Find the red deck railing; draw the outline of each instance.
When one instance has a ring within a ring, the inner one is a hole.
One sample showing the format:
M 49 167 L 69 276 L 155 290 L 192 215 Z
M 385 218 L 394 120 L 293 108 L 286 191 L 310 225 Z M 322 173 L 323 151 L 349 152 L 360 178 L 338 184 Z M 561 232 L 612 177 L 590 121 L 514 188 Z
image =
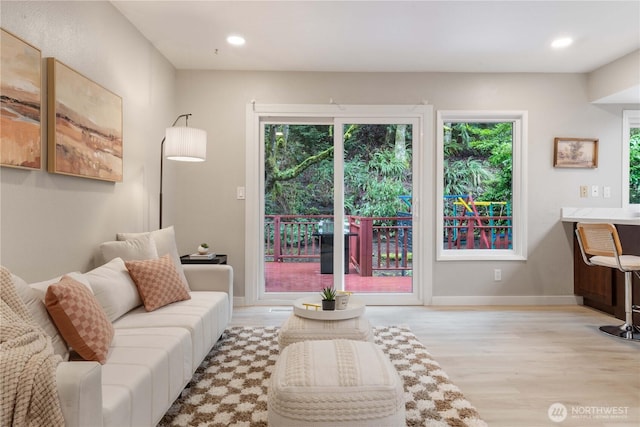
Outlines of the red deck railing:
M 371 276 L 377 271 L 404 274 L 412 269 L 412 222 L 410 216 L 385 217 L 369 217 L 347 216 L 349 236 L 349 260 L 361 276 Z M 333 215 L 265 215 L 265 261 L 282 262 L 286 260 L 301 261 L 320 260 L 319 223 L 332 223 Z M 444 235 L 444 248 L 449 249 L 505 249 L 511 247 L 511 216 L 445 216 Z
M 445 249 L 507 249 L 511 248 L 512 240 L 512 228 L 510 216 L 490 216 L 476 217 L 462 215 L 464 216 L 444 216 L 444 245 Z
M 276 262 L 282 262 L 286 259 L 297 259 L 301 260 L 320 257 L 320 249 L 317 235 L 319 222 L 333 220 L 333 216 L 321 215 L 265 215 L 265 257 L 269 260 Z
M 350 226 L 351 231 L 358 231 L 356 247 L 350 246 L 350 256 L 362 276 L 372 276 L 374 271 L 395 271 L 404 272 L 412 270 L 411 236 L 412 228 L 409 217 L 354 217 L 354 221 Z

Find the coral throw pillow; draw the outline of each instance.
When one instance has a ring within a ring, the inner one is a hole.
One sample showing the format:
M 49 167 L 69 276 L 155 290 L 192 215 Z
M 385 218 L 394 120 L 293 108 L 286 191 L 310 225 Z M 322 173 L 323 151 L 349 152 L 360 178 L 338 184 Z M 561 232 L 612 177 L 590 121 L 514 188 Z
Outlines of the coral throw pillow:
M 63 276 L 59 282 L 48 287 L 45 296 L 45 304 L 48 311 L 66 343 L 85 360 L 97 361 L 102 364 L 106 363 L 109 348 L 114 335 L 114 328 L 93 294 L 81 283 L 68 276 Z
M 186 300 L 191 298 L 176 270 L 170 255 L 166 255 L 160 258 L 138 261 L 125 261 L 125 264 L 133 280 L 137 287 L 146 310 L 152 311 L 174 302 Z

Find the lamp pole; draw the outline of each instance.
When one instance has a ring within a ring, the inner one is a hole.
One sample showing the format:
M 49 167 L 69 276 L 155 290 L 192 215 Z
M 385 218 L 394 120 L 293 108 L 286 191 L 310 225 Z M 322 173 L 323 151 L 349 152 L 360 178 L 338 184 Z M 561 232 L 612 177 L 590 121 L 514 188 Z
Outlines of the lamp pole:
M 161 142 L 161 151 L 160 174 L 160 181 L 159 204 L 159 229 L 162 229 L 163 223 L 162 219 L 163 217 L 163 173 L 164 151 L 164 145 L 166 138 L 166 133 Z M 184 116 L 186 125 L 188 126 L 188 118 L 192 115 L 191 113 L 179 115 L 170 127 L 174 127 L 181 118 Z

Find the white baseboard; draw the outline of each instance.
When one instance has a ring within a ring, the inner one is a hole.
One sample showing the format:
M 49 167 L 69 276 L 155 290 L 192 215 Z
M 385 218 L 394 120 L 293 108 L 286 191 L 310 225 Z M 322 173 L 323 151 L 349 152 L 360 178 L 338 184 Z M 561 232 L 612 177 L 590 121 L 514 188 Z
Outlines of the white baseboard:
M 543 295 L 539 296 L 433 296 L 431 305 L 438 306 L 455 306 L 459 305 L 463 306 L 474 305 L 480 306 L 495 305 L 582 305 L 583 301 L 582 297 L 574 295 Z
M 512 305 L 573 305 L 583 305 L 583 297 L 572 295 L 555 295 L 553 296 L 433 296 L 430 305 L 437 306 L 465 306 Z M 233 300 L 234 307 L 239 307 L 246 306 L 246 302 L 245 297 L 234 297 Z M 256 305 L 273 305 L 275 301 L 266 301 L 264 302 L 256 303 Z

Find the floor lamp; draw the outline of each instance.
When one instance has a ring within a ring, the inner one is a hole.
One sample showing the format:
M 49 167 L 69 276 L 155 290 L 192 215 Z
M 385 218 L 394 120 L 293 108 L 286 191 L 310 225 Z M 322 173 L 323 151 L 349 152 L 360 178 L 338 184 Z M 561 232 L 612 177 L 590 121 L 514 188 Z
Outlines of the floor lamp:
M 193 114 L 182 114 L 177 117 L 172 126 L 166 129 L 165 137 L 161 141 L 161 150 L 160 179 L 159 210 L 159 228 L 163 228 L 163 165 L 165 157 L 170 160 L 193 162 L 200 162 L 206 160 L 206 131 L 200 129 L 188 127 L 188 118 Z M 185 119 L 185 127 L 175 126 L 178 121 L 184 117 Z

